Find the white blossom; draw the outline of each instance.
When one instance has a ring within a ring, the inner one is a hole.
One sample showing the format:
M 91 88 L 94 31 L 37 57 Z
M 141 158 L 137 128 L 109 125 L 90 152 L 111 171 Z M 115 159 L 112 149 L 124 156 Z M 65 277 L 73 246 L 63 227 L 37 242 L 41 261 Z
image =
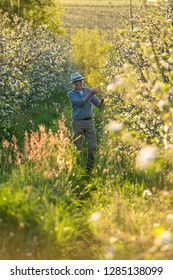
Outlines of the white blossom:
M 110 122 L 106 127 L 106 129 L 109 133 L 113 134 L 111 133 L 117 133 L 121 131 L 123 127 L 123 124 L 118 121 L 114 121 Z
M 163 232 L 154 240 L 154 244 L 157 245 L 161 246 L 163 245 L 167 245 L 172 243 L 172 233 L 169 231 L 165 231 Z
M 145 197 L 153 195 L 152 194 L 152 192 L 150 190 L 146 189 L 145 191 L 144 189 L 143 196 Z
M 173 214 L 168 214 L 167 216 L 167 220 L 171 221 L 172 223 L 173 221 Z
M 90 220 L 91 222 L 95 222 L 99 220 L 101 216 L 101 213 L 97 211 L 95 212 L 91 215 Z
M 143 147 L 139 152 L 136 159 L 137 167 L 141 168 L 142 169 L 148 168 L 151 163 L 156 159 L 158 151 L 157 148 L 158 147 L 152 146 L 146 145 L 148 146 Z

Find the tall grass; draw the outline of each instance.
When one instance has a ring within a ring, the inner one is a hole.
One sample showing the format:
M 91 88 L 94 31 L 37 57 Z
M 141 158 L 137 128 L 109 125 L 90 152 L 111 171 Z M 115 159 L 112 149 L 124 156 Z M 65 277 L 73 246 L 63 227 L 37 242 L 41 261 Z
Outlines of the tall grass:
M 66 121 L 63 116 L 58 120 L 57 133 L 47 129 L 42 124 L 37 131 L 26 132 L 24 141 L 23 150 L 19 149 L 14 136 L 12 144 L 4 140 L 3 152 L 10 155 L 6 159 L 6 168 L 12 159 L 11 174 L 6 182 L 1 183 L 0 194 L 0 211 L 1 241 L 2 247 L 0 259 L 168 259 L 172 258 L 172 245 L 173 217 L 172 206 L 173 192 L 162 188 L 158 189 L 156 185 L 147 189 L 145 180 L 135 180 L 134 171 L 134 152 L 121 149 L 121 143 L 117 137 L 109 137 L 106 133 L 103 137 L 100 129 L 99 149 L 97 153 L 96 165 L 92 175 L 88 177 L 79 163 L 78 154 L 74 147 L 70 131 L 66 125 Z M 148 181 L 153 182 L 152 176 L 147 176 Z
M 0 214 L 1 232 L 1 242 L 3 246 L 0 257 L 2 259 L 25 259 L 29 258 L 36 259 L 90 258 L 90 246 L 92 246 L 92 238 L 87 221 L 87 211 L 84 216 L 83 209 L 85 203 L 79 200 L 80 192 L 86 193 L 78 185 L 82 172 L 76 162 L 78 155 L 73 145 L 69 130 L 64 123 L 64 119 L 58 121 L 58 130 L 56 134 L 50 130 L 46 132 L 45 127 L 40 125 L 38 131 L 25 134 L 24 146 L 22 152 L 18 149 L 15 137 L 12 144 L 4 141 L 3 150 L 12 151 L 13 161 L 13 168 L 11 168 L 11 175 L 7 182 L 1 184 Z M 9 157 L 9 165 L 11 165 L 11 157 Z

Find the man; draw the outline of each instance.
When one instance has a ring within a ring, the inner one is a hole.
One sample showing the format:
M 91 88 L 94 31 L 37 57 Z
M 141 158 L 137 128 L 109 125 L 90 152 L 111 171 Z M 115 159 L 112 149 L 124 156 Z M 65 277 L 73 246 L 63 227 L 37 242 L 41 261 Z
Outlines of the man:
M 96 135 L 92 119 L 93 115 L 92 108 L 92 104 L 99 108 L 101 107 L 104 102 L 104 99 L 99 100 L 95 95 L 98 91 L 98 88 L 93 88 L 83 87 L 83 83 L 84 79 L 78 72 L 71 74 L 71 83 L 73 83 L 74 87 L 71 91 L 68 92 L 68 97 L 71 103 L 72 107 L 72 125 L 74 136 L 73 134 L 74 143 L 78 151 L 82 152 L 82 140 L 83 136 L 85 137 L 87 144 L 88 151 L 87 168 L 88 171 L 91 171 L 94 165 L 94 158 L 96 150 Z

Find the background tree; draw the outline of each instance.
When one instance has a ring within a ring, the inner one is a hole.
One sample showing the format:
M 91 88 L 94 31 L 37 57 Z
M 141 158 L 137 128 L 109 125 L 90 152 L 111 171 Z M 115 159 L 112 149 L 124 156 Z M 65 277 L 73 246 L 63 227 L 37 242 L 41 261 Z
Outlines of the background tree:
M 7 14 L 0 14 L 1 19 L 0 24 L 0 78 L 1 76 L 0 85 L 0 139 L 7 135 L 14 119 L 14 116 L 26 108 L 33 105 L 38 100 L 42 100 L 47 97 L 50 97 L 53 93 L 65 88 L 67 82 L 66 78 L 69 67 L 67 58 L 69 46 L 64 40 L 63 36 L 52 33 L 45 25 L 40 25 L 37 29 L 33 29 L 32 25 L 28 22 L 16 16 L 10 22 L 10 20 Z M 13 21 L 13 28 L 9 28 L 9 23 L 12 24 Z
M 51 30 L 60 32 L 62 31 L 60 27 L 60 14 L 61 8 L 58 2 L 54 0 L 46 1 L 48 0 L 2 0 L 0 3 L 0 10 L 2 10 L 2 12 L 7 12 L 11 18 L 14 14 L 15 14 L 28 20 L 32 20 L 34 24 L 46 24 Z

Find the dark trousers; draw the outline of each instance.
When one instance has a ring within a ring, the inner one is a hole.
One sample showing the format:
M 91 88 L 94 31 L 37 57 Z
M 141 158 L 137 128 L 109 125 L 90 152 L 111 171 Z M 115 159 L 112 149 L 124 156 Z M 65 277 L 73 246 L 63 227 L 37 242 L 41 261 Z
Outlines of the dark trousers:
M 73 133 L 73 135 L 74 143 L 78 151 L 82 152 L 82 143 L 83 137 L 86 139 L 88 151 L 87 166 L 87 168 L 92 169 L 94 165 L 94 160 L 96 149 L 96 135 L 92 119 L 88 119 L 90 120 L 73 120 L 72 125 L 74 135 Z

